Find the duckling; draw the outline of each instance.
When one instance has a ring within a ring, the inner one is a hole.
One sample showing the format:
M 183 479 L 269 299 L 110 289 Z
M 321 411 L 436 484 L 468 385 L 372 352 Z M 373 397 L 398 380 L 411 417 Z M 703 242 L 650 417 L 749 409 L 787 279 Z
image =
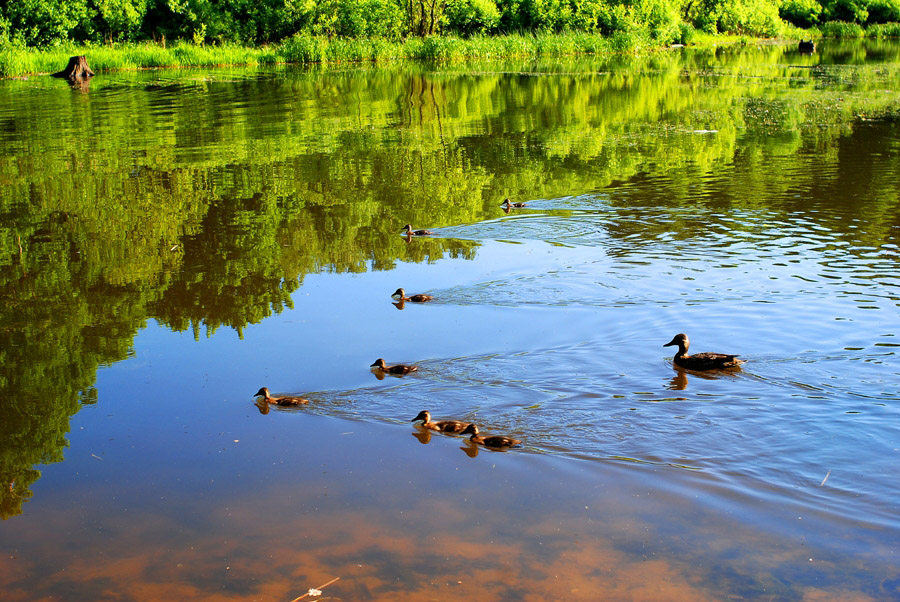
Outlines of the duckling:
M 295 406 L 309 403 L 309 400 L 294 396 L 272 396 L 268 388 L 266 387 L 261 387 L 254 395 L 254 397 L 263 396 L 267 403 L 282 406 Z
M 418 236 L 431 235 L 435 232 L 428 230 L 414 230 L 410 224 L 408 224 L 400 231 L 410 236 Z
M 436 421 L 431 420 L 430 412 L 423 410 L 410 422 L 415 422 L 421 420 L 423 421 L 422 425 L 424 428 L 440 432 L 458 434 L 464 431 L 469 425 L 469 423 L 452 420 Z
M 507 208 L 522 208 L 526 207 L 526 202 L 513 202 L 507 197 L 501 205 Z
M 394 375 L 404 375 L 417 370 L 419 368 L 414 365 L 406 365 L 400 364 L 388 366 L 382 358 L 378 358 L 374 363 L 370 365 L 370 368 L 374 368 L 378 371 Z
M 709 353 L 709 352 L 688 355 L 688 351 L 690 343 L 688 336 L 684 332 L 676 335 L 671 341 L 663 346 L 678 345 L 679 349 L 674 358 L 674 363 L 681 367 L 694 370 L 706 370 L 730 368 L 739 366 L 742 361 L 734 354 Z
M 430 295 L 424 294 L 414 294 L 407 297 L 403 288 L 399 288 L 390 296 L 395 297 L 399 297 L 398 301 L 409 301 L 413 302 L 418 303 L 426 302 L 434 299 L 434 297 Z
M 471 422 L 461 433 L 463 435 L 470 435 L 470 440 L 475 443 L 480 444 L 492 448 L 503 448 L 515 446 L 521 444 L 521 441 L 509 437 L 496 435 L 494 436 L 480 436 L 478 426 Z

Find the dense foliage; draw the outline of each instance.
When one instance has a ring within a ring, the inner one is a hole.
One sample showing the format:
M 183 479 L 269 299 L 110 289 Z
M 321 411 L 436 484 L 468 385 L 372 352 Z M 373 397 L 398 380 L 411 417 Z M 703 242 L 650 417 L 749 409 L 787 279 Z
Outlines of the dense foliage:
M 277 42 L 296 34 L 396 40 L 407 37 L 446 34 L 464 36 L 521 32 L 539 33 L 570 31 L 594 32 L 609 36 L 639 32 L 662 44 L 687 40 L 693 30 L 769 37 L 780 33 L 787 23 L 802 27 L 816 26 L 831 20 L 864 25 L 900 21 L 900 0 L 14 0 L 0 0 L 0 46 L 45 47 L 67 42 L 83 43 L 179 40 L 257 45 Z

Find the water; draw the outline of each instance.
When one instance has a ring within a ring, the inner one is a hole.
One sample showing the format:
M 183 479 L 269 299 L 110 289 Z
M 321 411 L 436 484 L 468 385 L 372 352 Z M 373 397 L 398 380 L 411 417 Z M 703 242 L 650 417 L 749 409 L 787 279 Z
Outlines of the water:
M 9 599 L 290 599 L 340 576 L 325 592 L 341 599 L 786 599 L 900 599 L 898 472 L 900 461 L 898 327 L 898 205 L 897 44 L 869 41 L 801 56 L 785 45 L 665 55 L 639 59 L 372 69 L 168 71 L 97 76 L 85 92 L 45 78 L 0 83 L 0 236 L 3 291 L 0 421 L 1 586 Z M 521 450 L 480 451 L 458 438 L 420 432 L 409 421 L 422 409 L 524 440 Z M 741 371 L 709 374 L 678 370 L 665 343 L 680 331 L 690 334 L 693 351 L 737 352 L 745 362 Z M 260 414 L 250 397 L 260 387 L 308 396 L 311 405 Z M 420 366 L 413 376 L 378 379 L 367 368 L 378 357 Z M 389 294 L 399 287 L 436 296 L 430 304 L 395 307 Z M 406 240 L 399 231 L 407 223 L 435 230 L 435 236 Z M 498 206 L 506 196 L 528 204 L 507 213 Z

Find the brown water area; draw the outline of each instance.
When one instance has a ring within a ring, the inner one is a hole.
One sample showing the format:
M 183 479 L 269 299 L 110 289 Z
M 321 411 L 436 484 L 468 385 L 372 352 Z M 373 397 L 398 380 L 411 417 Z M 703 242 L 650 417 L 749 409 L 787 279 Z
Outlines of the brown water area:
M 81 92 L 49 77 L 0 82 L 0 592 L 2 601 L 294 600 L 320 587 L 316 600 L 900 600 L 900 183 L 900 43 L 864 40 L 820 44 L 813 55 L 800 55 L 793 44 L 663 53 L 654 56 L 459 64 L 237 69 L 100 74 Z M 498 452 L 411 422 L 424 409 L 435 419 L 474 422 L 482 434 L 510 436 L 523 444 Z M 667 343 L 679 332 L 690 335 L 690 353 L 736 353 L 744 363 L 724 371 L 679 368 Z M 297 406 L 268 404 L 252 395 L 261 388 L 309 400 Z M 370 371 L 375 359 L 418 367 L 402 376 Z M 426 303 L 396 303 L 396 289 L 435 297 Z M 435 234 L 406 237 L 405 223 Z M 506 197 L 525 207 L 500 207 Z

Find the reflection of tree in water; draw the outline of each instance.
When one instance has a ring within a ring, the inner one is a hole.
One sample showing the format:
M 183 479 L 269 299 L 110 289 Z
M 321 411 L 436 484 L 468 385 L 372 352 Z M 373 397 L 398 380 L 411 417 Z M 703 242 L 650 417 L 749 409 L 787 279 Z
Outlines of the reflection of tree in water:
M 5 518 L 19 513 L 40 473 L 32 467 L 62 460 L 71 415 L 91 400 L 97 367 L 127 358 L 135 334 L 150 317 L 176 330 L 242 329 L 288 307 L 307 273 L 391 270 L 398 262 L 431 262 L 446 257 L 473 258 L 479 243 L 442 236 L 407 241 L 398 233 L 405 222 L 436 229 L 499 218 L 502 198 L 546 199 L 604 189 L 612 204 L 639 208 L 631 220 L 625 208 L 614 223 L 605 225 L 611 254 L 668 231 L 686 239 L 708 233 L 709 219 L 679 210 L 696 209 L 697 185 L 706 186 L 709 209 L 735 206 L 803 212 L 817 200 L 792 200 L 798 181 L 827 197 L 841 190 L 857 190 L 842 219 L 865 219 L 855 233 L 872 246 L 891 241 L 898 216 L 895 173 L 853 162 L 859 146 L 877 145 L 889 157 L 897 124 L 883 121 L 854 127 L 852 115 L 890 113 L 876 90 L 897 88 L 896 76 L 863 70 L 853 83 L 859 91 L 826 110 L 816 101 L 820 82 L 783 63 L 784 48 L 773 47 L 747 58 L 736 52 L 632 59 L 638 68 L 595 69 L 536 77 L 512 71 L 445 73 L 393 70 L 290 73 L 279 79 L 247 78 L 234 85 L 197 81 L 104 96 L 104 82 L 96 81 L 88 95 L 46 95 L 39 104 L 24 103 L 16 85 L 0 87 L 0 103 L 18 108 L 0 140 L 0 332 L 0 510 Z M 770 62 L 764 88 L 747 88 L 746 79 L 715 76 L 748 68 L 748 62 Z M 769 158 L 805 150 L 806 159 L 779 176 Z M 83 136 L 100 113 L 113 136 Z M 662 208 L 660 219 L 648 224 L 641 204 Z M 646 174 L 664 174 L 667 184 L 639 186 Z M 685 122 L 716 135 L 679 134 Z M 71 115 L 72 131 L 59 128 L 57 115 Z M 734 177 L 714 180 L 703 177 L 727 168 Z M 839 174 L 823 185 L 822 173 Z

